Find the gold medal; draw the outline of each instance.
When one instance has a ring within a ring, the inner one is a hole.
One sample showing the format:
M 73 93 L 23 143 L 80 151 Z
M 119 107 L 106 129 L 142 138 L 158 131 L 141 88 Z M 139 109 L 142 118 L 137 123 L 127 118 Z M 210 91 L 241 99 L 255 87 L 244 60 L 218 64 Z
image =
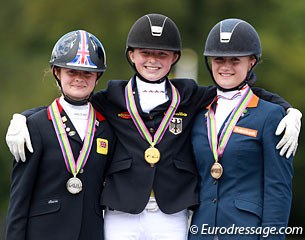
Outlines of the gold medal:
M 147 163 L 148 163 L 153 167 L 155 163 L 157 163 L 160 159 L 160 153 L 158 149 L 154 147 L 150 146 L 152 147 L 150 147 L 145 151 L 144 156 L 145 159 Z
M 80 179 L 76 177 L 74 177 L 70 178 L 67 182 L 66 187 L 68 191 L 72 194 L 76 194 L 82 191 L 82 183 Z
M 221 164 L 217 162 L 216 162 L 212 165 L 211 170 L 211 174 L 214 179 L 218 179 L 222 176 L 223 172 L 223 168 Z

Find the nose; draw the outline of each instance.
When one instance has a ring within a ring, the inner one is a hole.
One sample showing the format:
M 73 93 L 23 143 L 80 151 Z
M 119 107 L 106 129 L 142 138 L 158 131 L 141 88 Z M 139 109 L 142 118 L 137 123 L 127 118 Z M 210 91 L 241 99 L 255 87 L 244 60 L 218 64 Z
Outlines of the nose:
M 150 56 L 149 54 L 148 61 L 151 62 L 156 62 L 157 58 L 156 55 L 151 54 Z
M 84 77 L 83 74 L 79 73 L 75 76 L 75 80 L 78 82 L 84 81 Z
M 223 63 L 222 65 L 222 69 L 225 71 L 226 70 L 230 70 L 231 69 L 233 64 L 232 63 L 230 60 L 226 59 Z

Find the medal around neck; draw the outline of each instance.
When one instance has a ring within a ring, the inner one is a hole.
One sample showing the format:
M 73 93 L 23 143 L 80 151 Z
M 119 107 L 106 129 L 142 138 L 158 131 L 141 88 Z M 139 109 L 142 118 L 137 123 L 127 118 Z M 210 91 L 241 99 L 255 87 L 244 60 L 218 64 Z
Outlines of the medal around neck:
M 218 139 L 218 134 L 216 128 L 216 120 L 214 110 L 212 107 L 209 108 L 206 116 L 207 120 L 208 136 L 209 144 L 213 154 L 215 162 L 211 168 L 211 174 L 214 179 L 218 179 L 222 176 L 223 172 L 223 168 L 218 161 L 219 158 L 221 158 L 225 150 L 234 128 L 237 122 L 250 102 L 253 96 L 253 92 L 251 90 L 248 85 L 241 98 L 229 116 L 228 120 L 226 121 L 225 126 L 221 132 Z
M 148 163 L 153 167 L 160 159 L 160 151 L 156 148 L 154 146 L 159 143 L 162 139 L 178 107 L 180 102 L 180 96 L 178 90 L 169 82 L 172 92 L 172 101 L 154 135 L 155 136 L 151 136 L 150 133 L 145 124 L 137 109 L 137 108 L 133 94 L 132 84 L 130 80 L 125 89 L 125 96 L 126 106 L 129 113 L 138 131 L 142 137 L 144 139 L 148 142 L 150 146 L 144 153 L 144 160 Z
M 76 177 L 74 177 L 70 178 L 67 182 L 66 187 L 68 191 L 72 194 L 77 194 L 82 191 L 82 183 L 80 179 Z
M 223 172 L 223 168 L 221 164 L 217 162 L 216 162 L 212 165 L 211 170 L 211 175 L 214 179 L 218 179 L 222 176 Z
M 73 177 L 68 180 L 66 184 L 67 190 L 72 194 L 76 194 L 82 191 L 83 186 L 81 180 L 75 176 L 81 171 L 85 166 L 89 156 L 93 141 L 95 128 L 96 115 L 94 110 L 91 104 L 89 106 L 89 112 L 87 121 L 86 132 L 82 148 L 78 157 L 76 162 L 75 161 L 71 146 L 60 114 L 58 106 L 59 102 L 57 98 L 49 107 L 49 111 L 52 121 L 58 140 L 63 156 L 66 167 L 68 171 L 73 174 Z
M 152 146 L 150 147 L 146 150 L 144 154 L 144 158 L 148 164 L 149 163 L 152 167 L 158 162 L 159 162 L 160 158 L 160 151 L 156 148 Z

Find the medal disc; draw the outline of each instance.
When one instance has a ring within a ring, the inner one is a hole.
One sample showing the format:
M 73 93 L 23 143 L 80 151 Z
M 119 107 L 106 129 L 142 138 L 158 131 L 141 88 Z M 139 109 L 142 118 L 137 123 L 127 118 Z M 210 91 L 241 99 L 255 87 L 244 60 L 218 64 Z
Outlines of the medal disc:
M 72 194 L 76 194 L 80 192 L 81 190 L 82 192 L 82 183 L 80 179 L 76 177 L 71 177 L 73 178 L 70 178 L 67 182 L 66 186 L 68 191 Z
M 151 166 L 152 166 L 160 160 L 160 153 L 158 149 L 153 147 L 151 147 L 147 149 L 144 154 L 144 157 L 147 163 L 151 164 Z
M 223 168 L 221 164 L 216 162 L 216 163 L 213 164 L 211 168 L 211 174 L 214 179 L 218 179 L 222 176 L 223 170 Z

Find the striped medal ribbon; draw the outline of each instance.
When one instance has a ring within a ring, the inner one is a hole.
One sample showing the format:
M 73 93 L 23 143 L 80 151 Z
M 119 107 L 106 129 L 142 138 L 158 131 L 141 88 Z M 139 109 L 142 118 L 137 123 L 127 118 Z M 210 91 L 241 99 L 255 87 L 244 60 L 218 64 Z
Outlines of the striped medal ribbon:
M 164 116 L 158 128 L 153 137 L 150 134 L 137 109 L 133 93 L 132 86 L 132 81 L 129 81 L 125 88 L 125 98 L 127 109 L 138 131 L 144 140 L 145 139 L 149 144 L 151 146 L 145 151 L 144 155 L 144 159 L 153 167 L 155 163 L 157 163 L 160 159 L 160 151 L 154 146 L 162 140 L 163 136 L 171 121 L 179 105 L 180 101 L 180 97 L 179 93 L 172 83 L 169 82 L 171 87 L 172 93 L 172 99 L 171 103 Z
M 245 91 L 237 105 L 233 110 L 230 115 L 228 121 L 227 120 L 219 138 L 219 145 L 218 142 L 216 128 L 215 114 L 213 109 L 214 108 L 210 107 L 207 113 L 207 118 L 208 138 L 211 151 L 212 150 L 215 161 L 211 168 L 211 174 L 213 178 L 218 179 L 220 178 L 223 172 L 223 167 L 219 162 L 219 158 L 221 158 L 226 147 L 230 137 L 236 124 L 243 112 L 246 108 L 251 100 L 253 95 L 253 93 L 249 86 L 247 86 Z
M 89 114 L 87 122 L 85 138 L 84 139 L 82 148 L 78 157 L 77 161 L 75 161 L 71 147 L 65 130 L 65 126 L 62 120 L 58 107 L 58 98 L 49 106 L 49 111 L 52 121 L 60 146 L 63 155 L 67 170 L 73 174 L 73 177 L 69 179 L 66 185 L 67 189 L 70 193 L 75 194 L 79 193 L 82 189 L 82 183 L 80 179 L 76 177 L 79 172 L 85 165 L 88 159 L 93 142 L 95 127 L 96 115 L 94 109 L 89 102 Z

